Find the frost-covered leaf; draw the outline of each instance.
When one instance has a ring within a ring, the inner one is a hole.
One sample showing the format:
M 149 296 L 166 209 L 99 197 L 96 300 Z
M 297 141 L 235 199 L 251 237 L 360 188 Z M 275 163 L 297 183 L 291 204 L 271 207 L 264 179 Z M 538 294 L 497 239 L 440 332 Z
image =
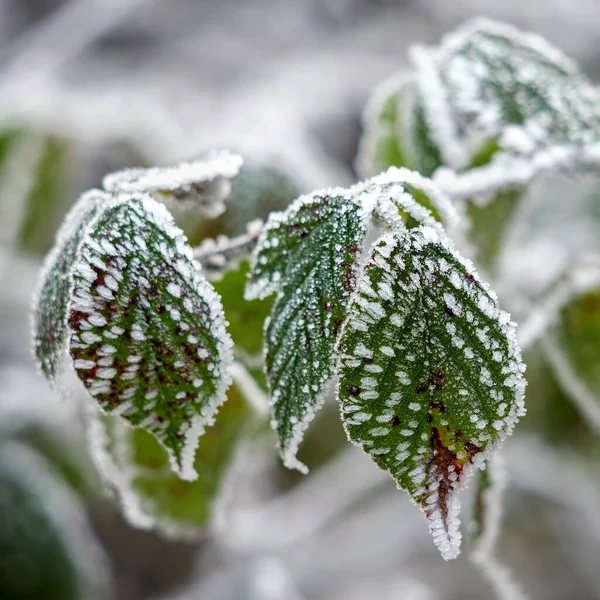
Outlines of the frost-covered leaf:
M 458 220 L 457 212 L 431 181 L 412 171 L 394 168 L 378 176 L 347 189 L 331 189 L 300 197 L 284 212 L 271 215 L 259 240 L 254 255 L 250 279 L 246 291 L 246 298 L 263 298 L 278 291 L 274 307 L 265 329 L 265 368 L 270 388 L 274 427 L 278 433 L 280 450 L 285 464 L 304 471 L 306 467 L 296 460 L 296 453 L 304 432 L 322 403 L 326 386 L 333 372 L 335 342 L 346 315 L 347 302 L 355 286 L 356 265 L 362 250 L 369 220 L 374 212 L 386 224 L 397 231 L 422 222 L 441 232 L 441 226 L 437 219 L 454 226 Z
M 226 330 L 222 307 L 218 296 L 208 282 L 203 278 L 185 238 L 164 206 L 145 195 L 119 196 L 98 217 L 89 228 L 80 248 L 80 260 L 73 272 L 74 285 L 73 298 L 69 309 L 70 351 L 78 376 L 104 411 L 121 415 L 134 425 L 145 428 L 156 436 L 168 450 L 173 469 L 184 479 L 194 479 L 197 475 L 193 467 L 194 454 L 198 439 L 224 400 L 230 382 L 231 340 Z
M 566 144 L 584 145 L 597 142 L 600 123 L 599 96 L 597 89 L 582 74 L 576 64 L 539 36 L 522 32 L 511 26 L 477 18 L 444 38 L 434 58 L 446 91 L 446 96 L 454 119 L 468 141 L 480 135 L 486 140 L 498 139 L 501 147 L 510 152 L 529 154 L 544 147 Z
M 361 144 L 358 162 L 359 171 L 365 176 L 371 176 L 381 172 L 392 166 L 401 166 L 413 169 L 426 176 L 431 175 L 442 162 L 439 151 L 432 140 L 424 114 L 423 104 L 413 78 L 409 76 L 392 78 L 379 86 L 375 91 L 363 116 L 365 132 Z
M 488 462 L 485 469 L 478 471 L 475 480 L 475 489 L 472 518 L 470 525 L 470 543 L 472 552 L 482 554 L 491 555 L 497 540 L 500 527 L 501 511 L 501 497 L 505 484 L 505 477 L 504 466 L 499 459 L 499 454 Z
M 598 146 L 600 126 L 600 92 L 580 71 L 576 64 L 539 36 L 522 32 L 511 26 L 483 19 L 475 19 L 444 38 L 439 47 L 434 49 L 415 48 L 412 56 L 416 71 L 416 79 L 424 101 L 425 114 L 433 137 L 443 156 L 445 165 L 455 170 L 468 168 L 483 148 L 496 144 L 498 151 L 489 156 L 489 163 L 455 181 L 447 180 L 449 194 L 467 197 L 508 185 L 526 184 L 540 171 L 556 167 L 566 168 L 598 161 Z
M 392 165 L 412 167 L 429 176 L 439 165 L 449 169 L 444 178 L 435 178 L 445 191 L 453 197 L 470 198 L 502 188 L 528 184 L 535 175 L 544 170 L 597 164 L 600 156 L 600 91 L 581 72 L 576 64 L 539 36 L 522 32 L 511 26 L 479 18 L 469 22 L 443 39 L 439 46 L 431 48 L 417 47 L 410 49 L 414 69 L 401 80 L 396 78 L 376 91 L 367 111 L 361 162 L 372 170 L 380 170 Z
M 55 234 L 68 207 L 69 197 L 68 189 L 72 183 L 71 154 L 72 144 L 64 138 L 42 132 L 36 132 L 13 126 L 0 131 L 0 244 L 21 252 L 41 255 L 50 249 Z
M 110 201 L 110 196 L 98 190 L 92 190 L 81 197 L 68 214 L 63 225 L 57 235 L 55 245 L 47 257 L 42 269 L 33 308 L 32 328 L 34 352 L 40 369 L 52 384 L 54 384 L 65 353 L 67 329 L 67 312 L 73 286 L 71 274 L 79 255 L 79 249 L 88 226 L 102 209 Z
M 0 596 L 13 600 L 33 600 L 39 598 L 58 600 L 79 600 L 83 598 L 105 598 L 107 590 L 107 568 L 106 559 L 92 532 L 80 502 L 39 455 L 23 444 L 4 441 L 0 447 L 0 509 L 2 516 L 0 531 Z
M 355 266 L 365 238 L 369 214 L 348 190 L 331 190 L 298 198 L 286 212 L 272 214 L 259 241 L 246 294 L 246 298 L 263 298 L 277 291 L 277 299 L 265 329 L 265 367 L 270 387 L 274 427 L 278 434 L 280 451 L 286 466 L 306 469 L 295 457 L 304 431 L 322 403 L 326 385 L 332 374 L 334 345 L 340 327 L 345 317 L 347 301 L 355 283 Z
M 508 314 L 500 310 L 495 295 L 473 270 L 472 265 L 459 256 L 444 235 L 428 226 L 420 226 L 398 234 L 386 233 L 374 244 L 360 276 L 339 343 L 340 352 L 338 393 L 345 427 L 351 440 L 365 450 L 381 468 L 389 472 L 400 487 L 406 490 L 427 517 L 434 540 L 445 558 L 453 558 L 459 553 L 460 537 L 458 522 L 459 503 L 457 493 L 471 477 L 474 466 L 483 466 L 486 455 L 511 431 L 519 417 L 524 414 L 524 377 L 514 326 Z
M 103 181 L 103 187 L 108 191 L 115 193 L 121 192 L 132 193 L 150 193 L 157 199 L 170 199 L 193 206 L 208 218 L 215 218 L 225 210 L 224 202 L 231 190 L 229 180 L 237 175 L 243 161 L 241 156 L 225 151 L 209 153 L 206 157 L 190 162 L 184 162 L 168 167 L 137 168 L 127 169 L 106 176 Z
M 215 424 L 201 437 L 193 465 L 199 476 L 195 481 L 183 481 L 170 470 L 168 457 L 164 449 L 153 436 L 143 429 L 131 429 L 118 417 L 96 414 L 92 415 L 88 430 L 91 454 L 99 471 L 109 485 L 117 494 L 125 515 L 132 525 L 144 528 L 156 528 L 170 536 L 185 537 L 197 535 L 213 522 L 219 509 L 218 503 L 238 446 L 252 426 L 252 411 L 235 385 L 230 388 L 227 401 L 219 412 Z

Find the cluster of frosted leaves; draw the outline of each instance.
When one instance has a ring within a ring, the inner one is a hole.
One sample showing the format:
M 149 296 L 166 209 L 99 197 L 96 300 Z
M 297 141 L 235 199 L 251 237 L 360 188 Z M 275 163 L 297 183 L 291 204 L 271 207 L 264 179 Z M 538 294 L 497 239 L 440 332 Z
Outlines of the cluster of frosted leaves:
M 199 475 L 195 481 L 185 481 L 176 476 L 169 467 L 169 459 L 163 447 L 146 430 L 129 428 L 120 418 L 96 413 L 92 415 L 89 430 L 90 451 L 99 471 L 109 486 L 117 495 L 126 517 L 133 526 L 148 529 L 157 529 L 167 535 L 187 538 L 201 534 L 218 516 L 219 502 L 227 486 L 228 475 L 231 468 L 235 469 L 234 460 L 240 444 L 250 436 L 254 421 L 251 409 L 235 385 L 229 389 L 228 400 L 219 412 L 215 423 L 201 438 L 195 455 L 194 466 Z
M 445 559 L 458 555 L 461 538 L 458 527 L 459 491 L 471 477 L 474 467 L 481 467 L 490 451 L 511 432 L 516 422 L 524 413 L 524 369 L 511 317 L 499 308 L 496 296 L 474 271 L 472 265 L 459 256 L 443 233 L 429 226 L 423 225 L 401 232 L 385 233 L 373 246 L 361 272 L 339 343 L 338 393 L 344 425 L 351 440 L 365 450 L 379 467 L 389 472 L 399 486 L 406 490 L 428 519 L 431 533 Z
M 277 431 L 281 455 L 286 466 L 303 471 L 307 469 L 295 457 L 304 432 L 323 402 L 326 387 L 333 374 L 335 344 L 346 315 L 348 301 L 355 288 L 358 260 L 362 252 L 369 221 L 374 212 L 391 227 L 403 228 L 405 222 L 425 222 L 436 228 L 442 228 L 428 207 L 434 210 L 438 218 L 454 222 L 456 215 L 451 206 L 430 181 L 407 169 L 391 169 L 386 173 L 348 189 L 330 189 L 299 197 L 285 212 L 272 214 L 258 242 L 246 291 L 246 299 L 264 298 L 277 291 L 275 303 L 265 328 L 265 370 L 269 386 L 273 428 Z
M 184 480 L 198 477 L 193 465 L 196 446 L 205 426 L 212 424 L 215 412 L 225 399 L 230 380 L 231 340 L 226 330 L 222 306 L 216 292 L 203 277 L 185 238 L 164 206 L 144 194 L 129 196 L 122 194 L 108 204 L 89 227 L 79 249 L 79 259 L 73 270 L 73 291 L 68 311 L 69 349 L 77 374 L 101 408 L 108 414 L 119 415 L 133 425 L 148 430 L 166 447 L 173 468 Z
M 133 168 L 109 174 L 103 179 L 103 188 L 112 193 L 148 193 L 160 200 L 168 199 L 176 201 L 180 205 L 189 205 L 208 218 L 216 218 L 225 211 L 225 201 L 229 195 L 231 189 L 229 180 L 237 175 L 243 163 L 241 156 L 227 151 L 213 152 L 202 158 L 191 162 L 183 162 L 171 167 Z
M 457 181 L 438 179 L 450 194 L 469 197 L 508 185 L 526 184 L 538 172 L 555 166 L 566 167 L 597 161 L 600 120 L 600 92 L 585 77 L 574 63 L 540 37 L 519 31 L 511 26 L 484 19 L 475 19 L 444 38 L 440 46 L 433 48 L 414 47 L 411 57 L 415 70 L 403 80 L 395 79 L 381 86 L 374 95 L 366 114 L 366 132 L 361 159 L 363 172 L 374 173 L 392 165 L 416 168 L 429 175 L 440 165 L 457 172 L 482 166 L 481 174 Z M 481 164 L 481 153 L 487 154 L 485 163 Z M 487 152 L 494 145 L 495 152 Z
M 67 310 L 73 287 L 71 274 L 74 266 L 78 259 L 81 245 L 85 235 L 86 229 L 110 199 L 109 195 L 97 190 L 92 190 L 81 197 L 68 214 L 57 236 L 54 248 L 48 255 L 43 266 L 33 307 L 33 334 L 34 352 L 41 370 L 50 382 L 54 385 L 65 356 L 67 329 Z

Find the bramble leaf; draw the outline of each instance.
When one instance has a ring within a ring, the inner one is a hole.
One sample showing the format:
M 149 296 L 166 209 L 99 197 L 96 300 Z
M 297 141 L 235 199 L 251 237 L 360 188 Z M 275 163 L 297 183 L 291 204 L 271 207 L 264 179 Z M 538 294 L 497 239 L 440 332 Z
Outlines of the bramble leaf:
M 68 306 L 73 287 L 71 275 L 79 254 L 79 249 L 88 226 L 109 201 L 111 196 L 97 190 L 90 190 L 79 199 L 68 214 L 63 225 L 57 235 L 54 248 L 47 257 L 41 272 L 33 308 L 32 329 L 34 352 L 38 366 L 53 386 L 66 350 L 67 322 Z
M 537 35 L 522 32 L 512 26 L 483 19 L 475 19 L 444 38 L 433 58 L 445 88 L 450 110 L 466 141 L 471 141 L 477 134 L 487 141 L 497 139 L 505 151 L 528 155 L 545 147 L 567 144 L 582 145 L 598 141 L 597 130 L 600 124 L 599 97 L 598 91 L 580 71 L 576 64 L 545 40 Z
M 183 537 L 196 536 L 204 531 L 214 519 L 218 500 L 222 492 L 239 443 L 245 438 L 256 421 L 252 421 L 253 412 L 234 384 L 229 390 L 228 400 L 220 410 L 214 425 L 206 431 L 200 440 L 194 460 L 194 467 L 199 476 L 195 481 L 183 481 L 170 470 L 168 457 L 164 449 L 153 436 L 143 429 L 133 429 L 127 426 L 120 417 L 93 413 L 88 431 L 92 455 L 98 469 L 108 484 L 117 494 L 125 515 L 132 525 L 142 528 L 155 528 L 170 536 Z
M 103 186 L 107 191 L 115 193 L 149 193 L 159 200 L 168 199 L 198 209 L 200 213 L 209 218 L 216 218 L 225 211 L 224 201 L 229 195 L 231 187 L 228 180 L 236 176 L 243 162 L 241 156 L 226 151 L 210 153 L 206 156 L 192 162 L 183 162 L 173 166 L 145 168 L 131 168 L 109 174 L 103 179 Z
M 365 135 L 361 143 L 358 161 L 360 172 L 366 176 L 372 176 L 385 170 L 392 166 L 401 166 L 413 169 L 426 176 L 430 176 L 442 162 L 439 151 L 432 140 L 424 114 L 423 105 L 413 77 L 395 77 L 377 87 L 365 111 L 364 119 L 365 125 Z
M 395 79 L 376 90 L 367 113 L 361 157 L 362 171 L 371 172 L 394 165 L 415 168 L 429 176 L 441 165 L 445 173 L 436 173 L 435 179 L 451 197 L 469 198 L 489 194 L 499 189 L 526 185 L 541 171 L 556 168 L 566 169 L 597 164 L 599 159 L 600 91 L 581 72 L 576 64 L 539 36 L 522 32 L 509 25 L 478 17 L 445 37 L 437 48 L 416 47 L 411 49 L 412 71 L 401 80 Z
M 265 366 L 270 388 L 274 427 L 278 434 L 280 451 L 286 466 L 305 471 L 305 467 L 295 457 L 304 431 L 322 403 L 326 385 L 332 374 L 334 344 L 339 329 L 345 317 L 346 304 L 354 285 L 356 259 L 360 253 L 366 233 L 368 214 L 348 190 L 332 190 L 301 197 L 284 212 L 271 215 L 256 250 L 250 279 L 246 291 L 246 298 L 264 298 L 278 290 L 272 314 L 265 327 Z
M 428 226 L 421 226 L 399 233 L 386 233 L 375 243 L 363 268 L 339 342 L 338 393 L 344 425 L 351 440 L 369 453 L 378 466 L 389 472 L 399 486 L 407 491 L 427 517 L 432 535 L 445 559 L 457 557 L 461 538 L 458 528 L 459 503 L 457 493 L 471 477 L 475 466 L 482 466 L 489 452 L 511 432 L 516 422 L 524 413 L 524 371 L 513 325 L 508 314 L 500 310 L 495 295 L 473 270 L 472 265 L 458 255 L 444 234 Z
M 225 399 L 225 394 L 230 382 L 231 346 L 219 297 L 203 277 L 184 236 L 164 206 L 146 195 L 128 196 L 121 194 L 99 216 L 90 227 L 80 248 L 80 260 L 73 272 L 74 289 L 69 311 L 70 351 L 77 374 L 103 410 L 110 414 L 119 414 L 133 425 L 145 428 L 156 436 L 167 449 L 173 469 L 184 479 L 194 479 L 198 476 L 193 467 L 195 448 L 205 426 L 212 424 L 216 412 Z

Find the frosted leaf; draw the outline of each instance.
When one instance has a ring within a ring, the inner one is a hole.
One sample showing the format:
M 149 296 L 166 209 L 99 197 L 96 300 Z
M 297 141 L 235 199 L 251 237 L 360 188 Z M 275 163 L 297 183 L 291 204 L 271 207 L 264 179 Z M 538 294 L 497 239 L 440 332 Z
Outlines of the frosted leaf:
M 133 425 L 146 429 L 155 435 L 167 449 L 173 469 L 184 479 L 197 478 L 193 465 L 195 448 L 205 426 L 210 425 L 230 383 L 231 345 L 218 295 L 202 275 L 184 236 L 164 206 L 146 195 L 127 196 L 122 193 L 92 224 L 81 246 L 80 259 L 73 272 L 74 288 L 69 310 L 70 351 L 77 374 L 103 410 L 110 414 L 119 414 Z
M 73 287 L 72 278 L 72 271 L 78 258 L 79 249 L 88 226 L 110 199 L 109 195 L 97 190 L 93 190 L 83 195 L 75 204 L 65 219 L 64 223 L 57 235 L 55 245 L 45 260 L 41 273 L 33 306 L 32 330 L 34 354 L 39 367 L 50 383 L 54 385 L 66 348 L 67 322 L 67 310 Z
M 528 600 L 529 596 L 523 592 L 522 587 L 513 575 L 509 568 L 497 559 L 494 552 L 500 530 L 502 515 L 501 496 L 506 484 L 505 468 L 500 454 L 496 454 L 487 464 L 485 470 L 477 471 L 475 494 L 473 505 L 473 519 L 470 525 L 470 560 L 478 569 L 480 573 L 489 583 L 496 597 L 500 600 Z
M 398 234 L 386 233 L 374 245 L 360 275 L 339 342 L 338 393 L 344 425 L 351 440 L 370 454 L 378 466 L 389 472 L 399 486 L 407 491 L 429 520 L 431 534 L 445 559 L 457 557 L 461 537 L 458 528 L 459 503 L 457 493 L 471 477 L 475 466 L 483 466 L 486 457 L 511 431 L 524 412 L 524 370 L 513 324 L 508 314 L 500 310 L 496 296 L 474 271 L 471 263 L 460 257 L 444 234 L 428 226 L 420 226 Z
M 511 26 L 484 19 L 475 19 L 444 38 L 438 49 L 419 49 L 415 65 L 418 71 L 426 64 L 436 70 L 441 84 L 438 95 L 447 107 L 446 112 L 426 110 L 432 133 L 442 151 L 450 144 L 462 148 L 466 156 L 459 164 L 446 161 L 447 165 L 455 169 L 472 165 L 481 149 L 492 143 L 497 144 L 497 154 L 490 155 L 491 163 L 482 167 L 480 182 L 475 174 L 466 174 L 462 186 L 473 185 L 472 195 L 481 191 L 486 179 L 488 190 L 508 184 L 513 185 L 526 183 L 540 171 L 554 166 L 564 168 L 597 161 L 598 130 L 600 126 L 599 91 L 579 70 L 577 65 L 539 36 L 522 32 Z M 447 121 L 452 121 L 455 136 L 449 143 L 444 131 L 448 128 Z M 467 195 L 460 187 L 460 177 L 456 192 Z
M 190 162 L 184 162 L 168 167 L 137 168 L 127 169 L 107 175 L 103 181 L 103 186 L 107 191 L 114 192 L 139 193 L 144 192 L 152 194 L 156 199 L 162 200 L 166 198 L 192 205 L 200 210 L 207 218 L 215 218 L 225 211 L 224 203 L 231 190 L 229 180 L 237 175 L 243 163 L 241 156 L 225 151 L 209 153 L 206 157 Z
M 280 451 L 286 466 L 306 470 L 295 456 L 304 432 L 323 400 L 326 385 L 332 374 L 334 345 L 340 327 L 345 317 L 347 300 L 355 284 L 355 265 L 363 244 L 370 214 L 349 190 L 333 189 L 298 198 L 284 213 L 273 213 L 267 223 L 254 255 L 251 276 L 246 289 L 246 298 L 263 298 L 277 291 L 277 298 L 270 318 L 265 325 L 265 367 L 270 390 L 274 428 L 278 433 Z
M 429 179 L 414 171 L 404 168 L 391 167 L 385 172 L 351 188 L 366 196 L 375 196 L 377 200 L 375 210 L 376 214 L 396 231 L 419 224 L 426 224 L 437 230 L 442 231 L 441 222 L 449 230 L 457 234 L 461 227 L 463 218 L 462 207 L 454 206 L 445 194 Z
M 100 414 L 94 409 L 88 423 L 88 436 L 90 452 L 96 466 L 109 488 L 115 492 L 122 507 L 124 515 L 133 526 L 144 529 L 156 529 L 171 537 L 186 538 L 196 537 L 206 531 L 214 520 L 227 475 L 234 461 L 241 440 L 246 438 L 253 424 L 251 410 L 235 385 L 229 389 L 228 400 L 220 410 L 215 423 L 201 438 L 195 454 L 194 468 L 202 476 L 194 481 L 184 481 L 171 471 L 167 454 L 156 438 L 143 429 L 129 427 L 121 417 Z
M 410 53 L 413 71 L 401 78 L 396 77 L 377 89 L 366 111 L 365 137 L 361 146 L 360 169 L 370 173 L 392 166 L 406 166 L 433 176 L 443 190 L 453 198 L 473 198 L 502 188 L 526 185 L 541 171 L 597 165 L 600 159 L 600 91 L 581 73 L 576 64 L 537 35 L 522 32 L 509 25 L 478 17 L 445 37 L 438 47 L 413 47 Z
M 365 134 L 361 142 L 357 164 L 359 172 L 365 176 L 372 176 L 392 166 L 401 166 L 413 169 L 427 176 L 431 175 L 442 162 L 438 149 L 432 141 L 425 119 L 422 100 L 412 76 L 396 76 L 377 87 L 365 111 L 363 118 Z
M 504 465 L 499 459 L 501 455 L 496 455 L 493 459 L 488 461 L 485 469 L 478 471 L 475 482 L 475 493 L 472 518 L 470 525 L 470 536 L 471 552 L 483 556 L 491 556 L 498 538 L 502 513 L 501 498 L 505 485 L 506 474 Z
M 599 95 L 595 87 L 580 72 L 577 65 L 539 36 L 522 32 L 511 26 L 484 19 L 475 19 L 446 37 L 433 55 L 446 89 L 447 100 L 453 117 L 464 132 L 467 142 L 480 135 L 487 139 L 497 139 L 506 151 L 525 155 L 547 146 L 567 143 L 586 144 L 597 141 L 597 129 L 600 124 L 600 113 L 597 106 Z

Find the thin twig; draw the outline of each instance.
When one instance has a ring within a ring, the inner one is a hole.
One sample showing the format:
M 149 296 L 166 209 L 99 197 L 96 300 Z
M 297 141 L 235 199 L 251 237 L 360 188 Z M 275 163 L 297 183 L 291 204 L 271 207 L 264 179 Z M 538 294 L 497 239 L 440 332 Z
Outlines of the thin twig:
M 251 254 L 257 244 L 258 240 L 264 229 L 264 225 L 262 221 L 258 220 L 248 224 L 246 233 L 240 235 L 232 238 L 221 236 L 215 239 L 208 239 L 203 241 L 199 246 L 194 249 L 194 258 L 199 262 L 205 270 L 208 276 L 218 276 L 236 261 Z

